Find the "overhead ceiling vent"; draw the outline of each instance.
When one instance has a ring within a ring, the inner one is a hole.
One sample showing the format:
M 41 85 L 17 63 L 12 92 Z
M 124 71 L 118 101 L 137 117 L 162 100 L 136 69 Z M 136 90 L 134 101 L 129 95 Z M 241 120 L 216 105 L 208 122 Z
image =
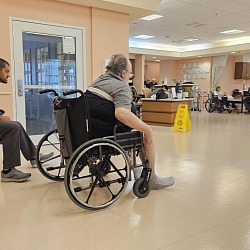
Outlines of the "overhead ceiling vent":
M 200 24 L 197 22 L 194 22 L 186 24 L 186 26 L 194 26 Z

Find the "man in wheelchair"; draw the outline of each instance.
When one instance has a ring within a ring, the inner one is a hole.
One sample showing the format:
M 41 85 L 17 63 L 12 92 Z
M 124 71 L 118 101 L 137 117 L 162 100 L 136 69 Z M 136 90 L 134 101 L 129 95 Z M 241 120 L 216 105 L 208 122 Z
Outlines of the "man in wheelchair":
M 162 189 L 173 185 L 175 181 L 173 177 L 161 178 L 156 175 L 155 166 L 155 150 L 153 137 L 153 133 L 151 127 L 142 121 L 132 112 L 131 99 L 131 90 L 128 84 L 128 82 L 132 73 L 132 66 L 129 60 L 123 54 L 117 54 L 112 56 L 111 60 L 106 67 L 106 72 L 97 79 L 88 89 L 85 94 L 89 105 L 91 120 L 92 138 L 98 138 L 113 135 L 113 129 L 116 122 L 117 124 L 117 133 L 127 132 L 133 129 L 140 131 L 144 136 L 144 142 L 146 154 L 146 158 L 149 162 L 149 166 L 152 170 L 150 179 L 151 185 L 151 189 Z M 112 101 L 114 105 L 110 105 L 110 101 Z
M 223 96 L 221 89 L 221 87 L 220 86 L 216 86 L 216 88 L 213 94 L 213 98 L 215 102 L 218 105 L 216 106 L 221 106 L 225 109 L 229 109 L 229 103 L 225 92 Z

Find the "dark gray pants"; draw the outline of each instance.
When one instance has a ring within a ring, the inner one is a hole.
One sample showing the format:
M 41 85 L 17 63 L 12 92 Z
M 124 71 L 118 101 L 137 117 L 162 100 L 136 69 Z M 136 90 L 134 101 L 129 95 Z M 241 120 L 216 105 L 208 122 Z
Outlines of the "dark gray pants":
M 248 111 L 249 113 L 250 111 L 250 97 L 246 97 L 243 101 L 243 103 L 245 106 L 245 107 Z
M 6 121 L 0 120 L 0 138 L 3 142 L 3 169 L 9 169 L 13 167 L 21 165 L 20 153 L 20 149 L 21 151 L 26 160 L 30 160 L 35 157 L 35 152 L 36 148 L 21 124 L 19 122 L 11 121 Z

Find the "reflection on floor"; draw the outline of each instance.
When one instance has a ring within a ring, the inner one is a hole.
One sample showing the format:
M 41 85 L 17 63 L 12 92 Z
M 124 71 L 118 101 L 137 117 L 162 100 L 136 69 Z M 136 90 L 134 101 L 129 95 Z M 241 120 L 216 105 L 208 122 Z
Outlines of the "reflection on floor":
M 86 249 L 91 250 L 105 249 L 120 250 L 154 250 L 158 249 L 168 250 L 218 249 L 223 250 L 250 249 L 250 165 L 249 161 L 250 135 L 250 116 L 243 114 L 222 114 L 214 113 L 210 114 L 205 112 L 191 112 L 191 119 L 192 131 L 187 133 L 172 132 L 170 128 L 153 127 L 155 137 L 157 166 L 159 175 L 164 176 L 174 175 L 177 184 L 168 189 L 151 192 L 146 199 L 137 199 L 132 192 L 132 182 L 130 182 L 125 193 L 117 202 L 107 209 L 96 212 L 92 212 L 81 209 L 71 202 L 66 193 L 63 183 L 55 183 L 42 176 L 37 169 L 31 169 L 27 161 L 23 160 L 23 165 L 20 169 L 32 173 L 31 180 L 24 183 L 0 183 L 0 249 L 10 250 L 19 249 L 31 250 L 35 249 L 42 250 Z

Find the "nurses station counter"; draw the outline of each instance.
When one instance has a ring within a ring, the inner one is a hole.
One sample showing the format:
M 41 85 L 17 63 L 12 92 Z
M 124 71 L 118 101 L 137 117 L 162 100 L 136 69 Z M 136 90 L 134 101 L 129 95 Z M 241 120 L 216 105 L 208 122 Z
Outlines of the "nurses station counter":
M 150 125 L 160 126 L 173 127 L 174 125 L 175 117 L 178 109 L 178 105 L 181 104 L 187 104 L 190 111 L 191 107 L 191 104 L 194 99 L 195 98 L 174 99 L 159 99 L 157 100 L 149 98 L 142 98 L 142 120 L 146 123 Z

